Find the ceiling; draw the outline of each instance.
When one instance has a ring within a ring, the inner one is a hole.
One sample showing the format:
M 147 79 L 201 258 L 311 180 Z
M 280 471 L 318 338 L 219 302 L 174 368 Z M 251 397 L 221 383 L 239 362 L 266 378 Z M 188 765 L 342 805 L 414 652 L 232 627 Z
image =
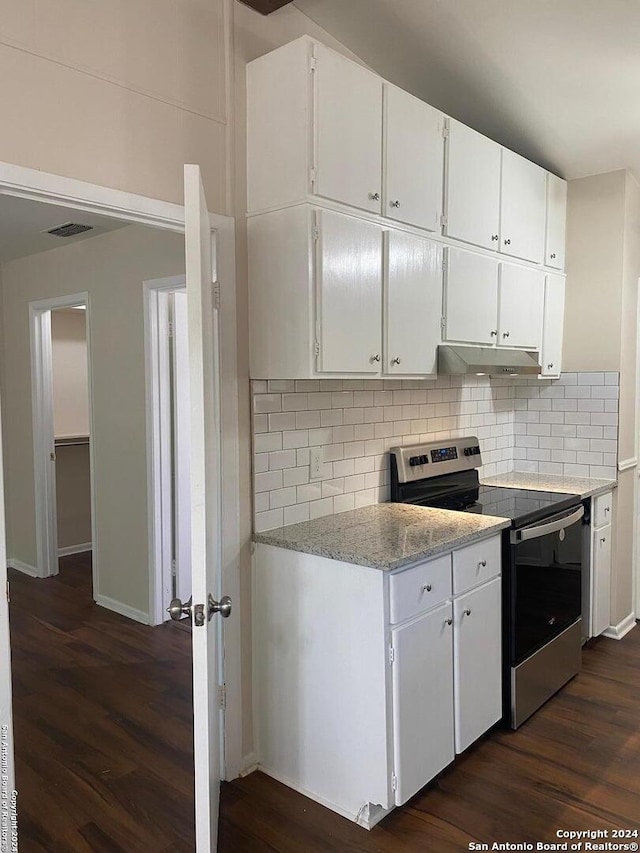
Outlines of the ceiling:
M 66 245 L 124 227 L 130 223 L 107 217 L 90 214 L 60 206 L 0 194 L 0 264 L 15 259 Z M 92 225 L 94 230 L 72 237 L 62 238 L 46 234 L 47 230 L 71 222 Z
M 418 0 L 294 0 L 294 5 L 330 33 L 385 78 L 567 179 L 629 167 L 640 180 L 640 49 L 640 2 L 631 0 Z

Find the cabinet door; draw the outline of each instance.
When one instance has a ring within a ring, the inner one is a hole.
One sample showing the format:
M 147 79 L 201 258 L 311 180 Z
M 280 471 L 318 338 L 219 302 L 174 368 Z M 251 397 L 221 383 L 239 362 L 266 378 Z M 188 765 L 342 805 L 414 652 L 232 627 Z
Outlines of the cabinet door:
M 558 269 L 564 269 L 565 259 L 565 241 L 567 198 L 567 182 L 548 172 L 547 177 L 547 207 L 545 264 Z
M 509 150 L 503 149 L 502 156 L 501 215 L 500 252 L 515 257 L 541 263 L 544 257 L 545 223 L 546 201 L 546 173 L 542 168 Z
M 397 778 L 396 805 L 402 805 L 422 787 L 454 759 L 453 693 L 453 644 L 451 620 L 451 604 L 447 603 L 412 623 L 391 632 L 394 660 L 392 668 L 394 769 Z
M 317 211 L 316 272 L 317 330 L 319 346 L 318 370 L 322 372 L 379 373 L 381 369 L 382 309 L 382 230 L 374 224 L 329 211 Z
M 546 275 L 543 320 L 543 330 L 541 360 L 541 376 L 559 376 L 561 372 L 564 318 L 565 290 L 565 280 L 563 276 L 554 274 Z
M 386 298 L 384 372 L 399 375 L 427 375 L 436 373 L 436 355 L 441 336 L 441 320 L 443 280 L 442 247 L 431 241 L 394 231 L 385 233 L 385 294 Z
M 501 630 L 501 579 L 497 578 L 483 586 L 454 600 L 453 606 L 454 620 L 454 676 L 456 753 L 462 752 L 502 717 L 502 653 Z
M 610 624 L 611 617 L 610 611 L 611 559 L 611 535 L 612 527 L 610 523 L 593 531 L 592 556 L 592 578 L 591 587 L 592 591 L 591 612 L 592 623 L 591 628 L 591 636 L 599 636 Z
M 484 344 L 495 344 L 497 337 L 498 262 L 493 258 L 449 247 L 446 251 L 445 286 L 445 336 L 448 341 L 454 341 Z
M 498 324 L 498 342 L 500 346 L 515 347 L 522 347 L 539 350 L 541 345 L 545 280 L 544 273 L 538 270 L 502 263 L 500 273 Z
M 500 177 L 501 149 L 496 143 L 455 120 L 449 119 L 449 131 L 447 144 L 446 191 L 446 222 L 444 233 L 448 236 L 480 246 L 497 249 L 499 240 L 500 204 Z
M 439 230 L 443 198 L 444 140 L 443 134 L 444 115 L 418 99 L 395 87 L 387 84 L 384 88 L 385 94 L 385 189 L 383 214 L 389 218 L 415 225 L 431 231 Z
M 321 196 L 376 213 L 381 213 L 382 177 L 382 80 L 374 74 L 320 45 L 314 48 L 317 63 L 315 71 L 315 122 L 314 131 L 316 180 L 315 191 Z

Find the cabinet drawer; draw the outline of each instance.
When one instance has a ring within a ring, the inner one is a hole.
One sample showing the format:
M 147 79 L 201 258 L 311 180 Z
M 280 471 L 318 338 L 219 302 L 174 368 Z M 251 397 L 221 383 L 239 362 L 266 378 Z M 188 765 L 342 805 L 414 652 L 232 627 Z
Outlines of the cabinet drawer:
M 453 552 L 453 593 L 456 595 L 493 577 L 500 575 L 501 571 L 501 535 L 496 535 Z
M 451 596 L 451 556 L 447 555 L 402 572 L 390 576 L 390 619 L 392 624 L 399 623 L 431 608 L 441 603 Z
M 613 496 L 611 492 L 598 496 L 594 499 L 593 520 L 593 527 L 599 527 L 611 523 L 612 519 L 612 502 Z

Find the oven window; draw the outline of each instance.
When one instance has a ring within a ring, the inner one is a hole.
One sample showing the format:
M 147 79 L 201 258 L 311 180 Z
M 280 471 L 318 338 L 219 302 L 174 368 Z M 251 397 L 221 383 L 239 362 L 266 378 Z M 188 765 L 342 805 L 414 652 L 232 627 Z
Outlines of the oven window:
M 582 594 L 582 524 L 577 522 L 560 533 L 556 532 L 520 543 L 513 547 L 515 608 L 514 618 L 512 624 L 514 628 L 513 649 L 515 659 L 511 665 L 518 665 L 577 620 L 581 614 Z

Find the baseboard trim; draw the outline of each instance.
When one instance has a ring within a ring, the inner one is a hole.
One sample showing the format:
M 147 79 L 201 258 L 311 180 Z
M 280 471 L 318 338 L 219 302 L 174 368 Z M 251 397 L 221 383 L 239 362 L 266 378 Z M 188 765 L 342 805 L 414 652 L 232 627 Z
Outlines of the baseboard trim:
M 252 752 L 242 758 L 241 767 L 239 774 L 239 778 L 245 777 L 258 769 L 258 758 L 256 753 Z
M 58 549 L 58 555 L 59 557 L 72 555 L 92 551 L 92 542 L 75 545 L 63 547 Z
M 603 632 L 603 636 L 613 639 L 620 640 L 636 626 L 636 618 L 634 613 L 631 613 L 615 626 L 610 626 Z
M 114 599 L 101 595 L 95 595 L 95 601 L 98 605 L 145 625 L 149 625 L 149 618 L 148 614 L 140 610 L 135 609 Z
M 23 562 L 15 558 L 10 558 L 7 562 L 7 566 L 30 577 L 42 579 L 42 575 L 38 572 L 37 568 Z

